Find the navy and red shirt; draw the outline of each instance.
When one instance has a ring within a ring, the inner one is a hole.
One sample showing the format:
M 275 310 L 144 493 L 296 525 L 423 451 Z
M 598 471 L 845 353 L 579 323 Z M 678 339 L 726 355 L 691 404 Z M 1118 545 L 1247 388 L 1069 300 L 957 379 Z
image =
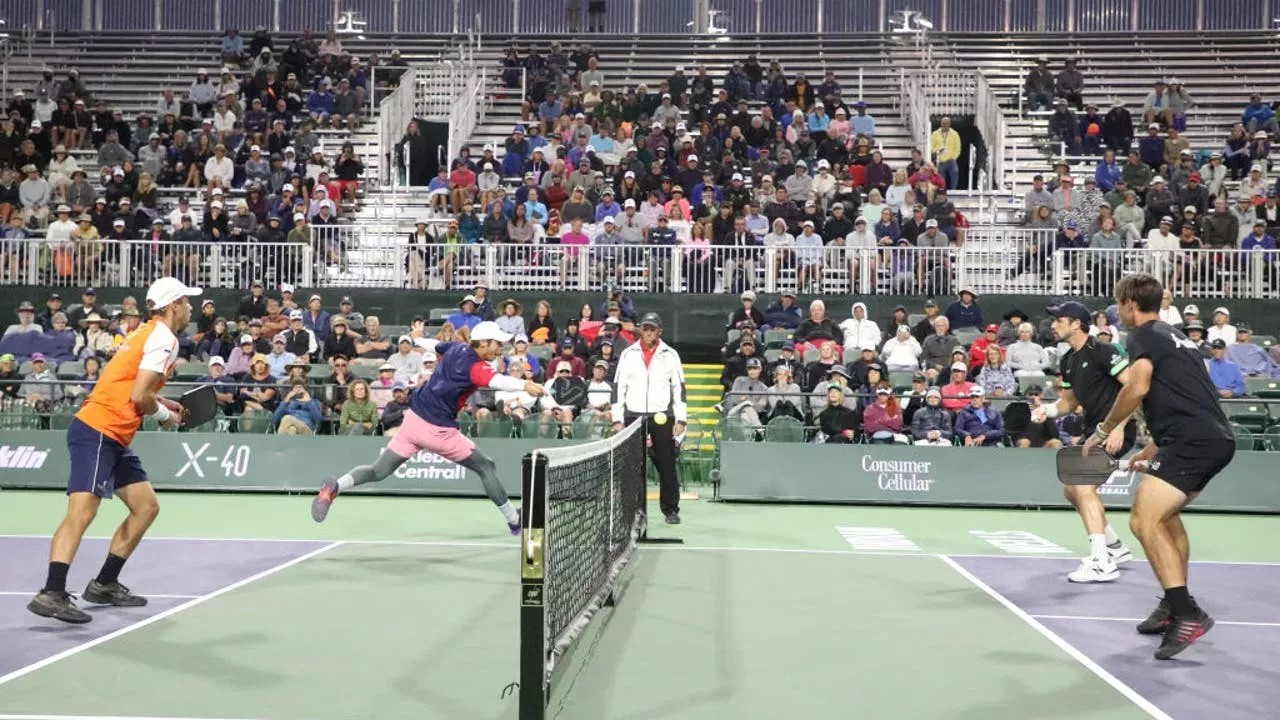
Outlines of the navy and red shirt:
M 458 428 L 457 415 L 475 389 L 488 386 L 497 373 L 492 366 L 481 360 L 469 344 L 458 342 L 443 342 L 434 346 L 438 357 L 436 366 L 429 380 L 423 385 L 414 390 L 410 398 L 410 406 L 414 413 L 430 424 L 442 427 Z

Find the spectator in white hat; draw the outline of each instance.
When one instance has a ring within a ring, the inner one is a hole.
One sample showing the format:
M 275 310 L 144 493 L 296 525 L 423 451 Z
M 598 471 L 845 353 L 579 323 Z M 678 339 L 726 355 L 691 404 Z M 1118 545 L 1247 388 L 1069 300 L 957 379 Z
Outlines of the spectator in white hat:
M 1237 331 L 1235 326 L 1231 324 L 1230 310 L 1224 306 L 1219 306 L 1213 310 L 1213 324 L 1208 328 L 1206 339 L 1210 344 L 1217 340 L 1222 340 L 1228 347 L 1237 341 Z

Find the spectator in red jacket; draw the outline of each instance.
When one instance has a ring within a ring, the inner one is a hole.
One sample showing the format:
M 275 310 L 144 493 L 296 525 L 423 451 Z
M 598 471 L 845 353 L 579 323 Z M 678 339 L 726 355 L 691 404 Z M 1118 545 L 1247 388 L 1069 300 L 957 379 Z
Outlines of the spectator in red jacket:
M 986 353 L 987 347 L 993 345 L 1000 348 L 997 339 L 999 327 L 995 324 L 988 324 L 985 328 L 985 334 L 974 341 L 969 350 L 969 361 L 970 373 L 975 374 L 986 362 Z

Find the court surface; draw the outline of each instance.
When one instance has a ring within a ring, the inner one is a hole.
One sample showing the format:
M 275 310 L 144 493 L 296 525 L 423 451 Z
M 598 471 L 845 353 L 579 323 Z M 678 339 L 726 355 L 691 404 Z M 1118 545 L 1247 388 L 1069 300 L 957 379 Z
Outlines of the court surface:
M 1199 601 L 1219 622 L 1209 636 L 1171 663 L 1151 659 L 1159 638 L 1138 636 L 1133 627 L 1155 604 L 1159 591 L 1144 561 L 1126 565 L 1120 582 L 1076 587 L 1063 579 L 1087 544 L 1077 517 L 1063 512 L 717 504 L 685 502 L 682 527 L 655 526 L 654 534 L 684 537 L 685 545 L 639 549 L 618 606 L 597 615 L 553 693 L 553 716 L 564 720 L 866 717 L 965 720 L 1166 718 L 1232 720 L 1272 716 L 1280 701 L 1280 608 L 1280 517 L 1193 515 L 1186 520 L 1197 559 L 1190 582 Z M 308 497 L 164 494 L 159 522 L 121 575 L 125 583 L 154 601 L 145 609 L 94 609 L 95 622 L 76 627 L 34 617 L 23 606 L 43 581 L 49 534 L 61 517 L 66 498 L 58 492 L 7 492 L 0 501 L 0 720 L 91 718 L 249 719 L 438 718 L 469 720 L 515 718 L 515 699 L 503 689 L 517 679 L 518 547 L 492 506 L 483 500 L 343 497 L 323 526 L 311 523 Z M 70 588 L 77 593 L 99 567 L 122 507 L 105 504 L 72 570 Z M 1137 552 L 1121 513 L 1112 521 Z

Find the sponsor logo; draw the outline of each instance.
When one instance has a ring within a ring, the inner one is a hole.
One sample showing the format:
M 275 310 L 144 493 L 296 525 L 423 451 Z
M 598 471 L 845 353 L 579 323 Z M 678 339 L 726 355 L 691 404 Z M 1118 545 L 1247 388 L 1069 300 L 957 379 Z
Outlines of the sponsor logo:
M 16 446 L 2 445 L 0 449 L 0 469 L 41 469 L 44 465 L 50 451 L 46 449 L 42 450 L 35 447 L 26 445 Z
M 903 460 L 891 460 L 877 459 L 869 455 L 863 455 L 861 459 L 861 469 L 865 472 L 875 474 L 877 485 L 880 490 L 892 492 L 921 493 L 929 493 L 935 480 L 931 475 L 931 467 L 934 461 Z
M 522 606 L 544 606 L 544 586 L 541 584 L 526 584 L 523 586 L 522 599 Z
M 1137 473 L 1130 471 L 1114 471 L 1105 483 L 1098 487 L 1098 495 L 1109 495 L 1128 496 L 1137 479 Z
M 465 481 L 467 469 L 450 461 L 437 454 L 424 450 L 415 454 L 395 471 L 394 476 L 398 478 L 416 480 L 454 480 Z

